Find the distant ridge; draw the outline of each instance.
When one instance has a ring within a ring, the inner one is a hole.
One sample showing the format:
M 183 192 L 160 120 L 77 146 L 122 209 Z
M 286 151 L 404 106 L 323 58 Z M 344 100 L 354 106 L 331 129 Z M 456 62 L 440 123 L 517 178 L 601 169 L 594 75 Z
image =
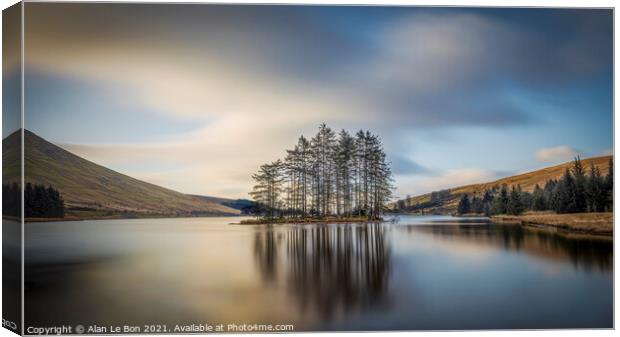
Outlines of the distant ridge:
M 105 215 L 126 214 L 133 216 L 187 216 L 210 215 L 238 215 L 239 210 L 228 207 L 219 203 L 184 194 L 130 177 L 84 159 L 51 143 L 29 131 L 24 130 L 25 182 L 52 185 L 60 191 L 65 201 L 69 215 L 73 214 L 79 217 L 93 217 Z M 5 166 L 3 177 L 4 184 L 16 176 L 14 171 L 19 172 L 19 152 L 20 132 L 18 131 L 3 139 L 3 159 Z
M 431 203 L 431 193 L 421 195 L 409 198 L 408 204 L 413 212 L 419 213 L 436 214 L 446 214 L 455 213 L 459 198 L 463 194 L 467 194 L 471 196 L 475 194 L 481 196 L 487 189 L 505 184 L 510 187 L 514 185 L 520 185 L 523 190 L 531 192 L 537 183 L 542 188 L 548 180 L 560 178 L 566 169 L 572 167 L 572 161 L 566 163 L 508 177 L 485 183 L 467 185 L 434 192 L 434 199 Z M 606 175 L 608 171 L 608 165 L 609 161 L 612 156 L 602 156 L 582 159 L 582 164 L 588 173 L 592 164 L 598 168 L 602 175 Z M 394 207 L 394 203 L 390 206 Z
M 251 200 L 245 199 L 234 199 L 215 197 L 210 196 L 194 195 L 190 195 L 190 196 L 198 198 L 219 204 L 236 209 L 240 211 L 244 214 L 249 214 L 251 211 L 255 203 Z

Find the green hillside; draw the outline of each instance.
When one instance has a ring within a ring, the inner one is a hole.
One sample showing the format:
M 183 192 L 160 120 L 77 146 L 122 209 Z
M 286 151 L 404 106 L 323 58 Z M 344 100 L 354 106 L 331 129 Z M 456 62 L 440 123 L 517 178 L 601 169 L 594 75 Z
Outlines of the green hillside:
M 187 216 L 210 215 L 238 215 L 240 211 L 215 202 L 184 194 L 136 179 L 96 164 L 71 153 L 26 130 L 24 136 L 25 180 L 28 182 L 55 186 L 60 192 L 65 201 L 69 215 L 81 217 L 121 214 L 152 216 Z M 4 184 L 15 176 L 13 171 L 19 171 L 19 131 L 3 140 L 3 161 L 8 164 L 3 173 Z

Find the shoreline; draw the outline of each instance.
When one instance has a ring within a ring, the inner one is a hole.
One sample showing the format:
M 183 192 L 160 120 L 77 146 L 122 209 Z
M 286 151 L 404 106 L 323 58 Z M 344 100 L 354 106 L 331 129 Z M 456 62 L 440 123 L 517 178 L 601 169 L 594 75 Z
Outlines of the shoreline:
M 528 228 L 539 229 L 557 232 L 590 235 L 602 237 L 613 237 L 613 212 L 597 213 L 584 213 L 558 214 L 546 212 L 532 212 L 519 215 L 495 215 L 490 217 L 476 216 L 471 214 L 464 217 L 483 218 L 490 219 L 491 223 L 504 224 L 516 224 Z M 332 224 L 355 223 L 375 223 L 384 222 L 385 218 L 371 219 L 364 217 L 343 218 L 329 217 L 327 218 L 283 219 L 247 219 L 230 224 L 237 225 L 258 225 L 281 224 Z M 243 215 L 216 214 L 210 215 L 180 215 L 176 216 L 171 215 L 130 216 L 124 217 L 117 213 L 116 215 L 104 216 L 83 217 L 70 216 L 63 218 L 26 218 L 23 223 L 53 222 L 99 220 L 157 219 L 192 218 L 235 217 L 243 217 Z M 3 216 L 4 220 L 19 222 L 19 218 L 8 216 Z
M 517 216 L 511 215 L 499 215 L 491 216 L 491 221 L 500 224 L 518 224 L 522 226 L 540 229 L 570 233 L 593 235 L 598 236 L 613 237 L 613 212 L 607 212 L 605 213 L 578 213 L 566 214 L 544 213 L 530 213 Z
M 231 214 L 214 214 L 210 215 L 180 215 L 176 216 L 170 215 L 136 216 L 128 216 L 124 217 L 119 215 L 83 217 L 69 216 L 62 218 L 25 218 L 23 223 L 59 222 L 101 220 L 124 220 L 147 219 L 166 219 L 189 218 L 212 218 L 216 217 L 220 218 L 229 217 L 243 217 L 247 215 Z M 3 220 L 18 222 L 20 222 L 20 218 L 11 216 L 3 216 Z
M 382 222 L 385 220 L 382 218 L 377 219 L 373 219 L 354 217 L 356 218 L 316 218 L 294 219 L 255 219 L 243 220 L 237 224 L 242 225 L 258 225 L 281 224 L 327 224 L 350 223 L 373 223 Z

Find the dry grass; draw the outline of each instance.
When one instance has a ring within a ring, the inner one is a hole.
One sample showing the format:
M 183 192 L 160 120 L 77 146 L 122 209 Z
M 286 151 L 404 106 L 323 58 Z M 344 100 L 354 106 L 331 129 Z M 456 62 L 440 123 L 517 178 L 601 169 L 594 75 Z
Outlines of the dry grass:
M 573 232 L 586 233 L 600 235 L 613 235 L 613 213 L 609 212 L 603 213 L 587 213 L 565 214 L 557 214 L 549 212 L 531 212 L 519 216 L 503 215 L 493 216 L 492 220 L 496 222 L 505 223 L 519 223 L 523 225 L 542 227 L 546 227 Z
M 546 182 L 551 179 L 557 179 L 561 177 L 567 168 L 571 169 L 573 166 L 573 161 L 550 167 L 544 168 L 534 171 L 503 178 L 493 182 L 469 185 L 452 189 L 452 193 L 474 193 L 472 192 L 482 193 L 486 190 L 494 186 L 499 186 L 506 184 L 509 186 L 520 185 L 524 191 L 532 191 L 537 183 L 542 188 Z M 591 165 L 597 167 L 603 176 L 607 174 L 609 166 L 608 167 L 610 156 L 600 156 L 581 160 L 585 169 L 589 172 Z
M 466 193 L 471 196 L 475 194 L 481 196 L 487 190 L 495 186 L 499 186 L 506 184 L 510 187 L 514 185 L 519 185 L 525 191 L 531 192 L 537 183 L 541 188 L 549 179 L 557 179 L 561 177 L 567 168 L 572 168 L 573 161 L 562 164 L 504 178 L 490 182 L 457 187 L 450 189 L 450 197 L 444 200 L 444 205 L 439 213 L 451 213 L 455 211 L 461 194 Z M 612 156 L 603 156 L 583 159 L 582 164 L 588 173 L 591 165 L 597 167 L 603 176 L 607 174 L 609 160 Z M 410 198 L 410 205 L 422 204 L 430 201 L 430 193 Z M 434 208 L 428 208 L 427 212 L 433 212 Z
M 84 209 L 96 213 L 76 212 L 72 215 L 88 218 L 99 218 L 101 213 L 111 212 L 117 214 L 141 214 L 145 216 L 164 214 L 172 216 L 205 215 L 238 215 L 240 211 L 211 201 L 184 194 L 130 177 L 89 161 L 71 153 L 39 137 L 33 133 L 25 130 L 24 137 L 25 144 L 24 151 L 25 181 L 33 183 L 47 185 L 51 185 L 60 190 L 68 209 Z M 9 170 L 3 173 L 3 181 L 8 182 L 14 174 L 15 164 L 19 170 L 20 147 L 18 146 L 21 134 L 15 133 L 3 140 L 3 161 L 11 164 Z

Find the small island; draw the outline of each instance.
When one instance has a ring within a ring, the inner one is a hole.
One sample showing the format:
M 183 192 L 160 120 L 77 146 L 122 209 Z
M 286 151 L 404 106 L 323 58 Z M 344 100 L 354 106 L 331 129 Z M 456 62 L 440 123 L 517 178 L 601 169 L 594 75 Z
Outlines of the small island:
M 379 137 L 368 131 L 359 130 L 354 136 L 343 129 L 337 134 L 325 124 L 321 124 L 316 135 L 310 139 L 300 136 L 294 148 L 286 151 L 286 157 L 260 166 L 259 171 L 252 176 L 256 184 L 250 194 L 256 203 L 254 213 L 258 218 L 242 221 L 242 224 L 352 222 L 373 222 L 382 221 L 382 215 L 392 195 L 393 184 L 391 169 Z

